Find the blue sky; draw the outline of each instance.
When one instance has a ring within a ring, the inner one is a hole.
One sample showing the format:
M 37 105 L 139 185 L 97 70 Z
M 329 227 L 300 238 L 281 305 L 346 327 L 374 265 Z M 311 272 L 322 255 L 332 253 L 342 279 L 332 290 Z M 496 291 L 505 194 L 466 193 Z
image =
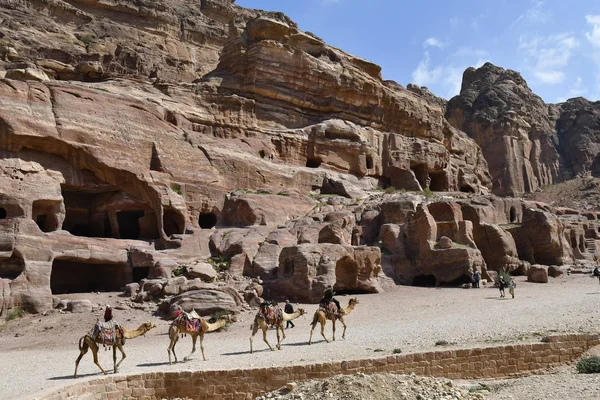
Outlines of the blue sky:
M 571 97 L 583 96 L 593 100 L 600 100 L 600 1 L 594 0 L 426 0 L 416 1 L 392 0 L 237 0 L 236 4 L 246 7 L 283 12 L 297 22 L 301 30 L 312 32 L 330 44 L 352 54 L 365 58 L 382 66 L 384 79 L 392 79 L 405 86 L 409 83 L 416 83 L 428 87 L 437 95 L 447 99 L 459 93 L 463 70 L 470 66 L 478 66 L 488 61 L 502 67 L 520 71 L 533 91 L 549 103 L 559 102 Z

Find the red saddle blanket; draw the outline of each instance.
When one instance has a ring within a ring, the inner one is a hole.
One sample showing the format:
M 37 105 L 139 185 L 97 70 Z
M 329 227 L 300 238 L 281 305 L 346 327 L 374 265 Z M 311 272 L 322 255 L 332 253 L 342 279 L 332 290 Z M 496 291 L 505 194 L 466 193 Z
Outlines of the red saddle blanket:
M 186 313 L 180 313 L 175 319 L 172 323 L 172 325 L 176 325 L 182 327 L 185 333 L 191 334 L 197 332 L 201 329 L 201 323 L 199 319 L 190 319 Z
M 264 319 L 269 326 L 274 326 L 278 325 L 282 322 L 283 318 L 283 313 L 281 307 L 274 305 L 269 306 L 261 307 L 258 314 Z
M 327 303 L 321 303 L 319 307 L 319 310 L 325 313 L 327 319 L 331 319 L 336 318 L 339 316 L 338 309 L 335 303 L 334 302 L 331 302 Z
M 90 333 L 93 339 L 97 341 L 98 336 L 100 339 L 100 343 L 107 345 L 114 345 L 117 340 L 117 336 L 118 332 L 123 338 L 123 329 L 114 321 L 110 321 L 106 322 L 97 322 Z

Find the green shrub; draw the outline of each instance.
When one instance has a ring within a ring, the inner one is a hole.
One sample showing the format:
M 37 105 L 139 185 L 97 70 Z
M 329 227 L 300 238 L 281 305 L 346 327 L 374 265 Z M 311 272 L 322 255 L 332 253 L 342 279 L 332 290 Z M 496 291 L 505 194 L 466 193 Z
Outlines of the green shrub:
M 429 198 L 433 196 L 434 196 L 434 192 L 433 192 L 428 188 L 430 187 L 425 187 L 427 188 L 423 189 L 422 193 L 425 197 Z
M 78 37 L 78 40 L 85 44 L 86 46 L 88 45 L 96 38 L 95 35 L 91 34 L 83 34 Z
M 385 193 L 390 194 L 394 193 L 398 190 L 393 186 L 388 186 L 384 191 Z
M 26 312 L 20 308 L 19 307 L 15 307 L 11 309 L 10 309 L 7 315 L 7 316 L 6 320 L 9 321 L 19 318 L 21 318 L 25 316 L 26 314 Z
M 171 190 L 179 195 L 182 195 L 182 192 L 180 188 L 175 186 L 171 186 Z
M 392 353 L 394 354 L 398 354 L 402 353 L 402 350 L 399 348 L 395 348 Z
M 208 259 L 208 263 L 212 265 L 214 269 L 218 272 L 222 272 L 228 270 L 229 268 L 230 260 L 228 260 L 223 257 L 221 257 L 216 256 Z
M 579 373 L 600 373 L 600 357 L 596 356 L 585 358 L 577 362 L 576 368 Z

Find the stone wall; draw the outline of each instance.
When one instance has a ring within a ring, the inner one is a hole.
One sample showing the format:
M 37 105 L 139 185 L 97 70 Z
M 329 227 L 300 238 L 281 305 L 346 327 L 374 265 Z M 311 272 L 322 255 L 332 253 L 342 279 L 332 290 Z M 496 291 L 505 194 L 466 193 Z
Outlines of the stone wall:
M 332 377 L 339 374 L 374 373 L 414 373 L 420 375 L 461 379 L 483 379 L 513 377 L 575 361 L 588 349 L 600 344 L 600 336 L 589 334 L 571 334 L 546 337 L 544 342 L 493 347 L 452 350 L 386 356 L 362 360 L 342 361 L 274 368 L 262 368 L 219 371 L 152 372 L 127 376 L 119 375 L 86 381 L 35 397 L 37 399 L 57 400 L 76 399 L 120 399 L 125 397 L 129 399 L 148 400 L 177 397 L 193 399 L 251 399 L 263 392 L 275 390 L 289 382 Z

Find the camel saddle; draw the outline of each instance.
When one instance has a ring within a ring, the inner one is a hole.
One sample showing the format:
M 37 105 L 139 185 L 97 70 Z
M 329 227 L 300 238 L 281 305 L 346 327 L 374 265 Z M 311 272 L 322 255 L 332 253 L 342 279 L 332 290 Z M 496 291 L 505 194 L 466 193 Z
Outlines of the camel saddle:
M 172 323 L 172 325 L 176 325 L 182 327 L 185 333 L 190 334 L 197 332 L 201 329 L 201 319 L 194 309 L 191 313 L 181 312 L 175 319 Z
M 268 325 L 272 327 L 280 324 L 283 319 L 283 314 L 282 309 L 275 303 L 267 302 L 261 304 L 260 309 L 258 315 L 262 317 Z
M 123 335 L 123 329 L 113 320 L 109 320 L 111 321 L 103 322 L 97 321 L 90 333 L 90 336 L 96 341 L 98 336 L 100 339 L 100 343 L 107 345 L 112 345 L 116 343 L 117 339 L 117 334 L 119 331 L 122 337 Z
M 338 312 L 338 309 L 336 305 L 333 301 L 331 301 L 327 303 L 320 303 L 319 308 L 320 312 L 321 311 L 325 314 L 327 319 L 330 319 L 337 318 L 344 313 L 342 312 Z

